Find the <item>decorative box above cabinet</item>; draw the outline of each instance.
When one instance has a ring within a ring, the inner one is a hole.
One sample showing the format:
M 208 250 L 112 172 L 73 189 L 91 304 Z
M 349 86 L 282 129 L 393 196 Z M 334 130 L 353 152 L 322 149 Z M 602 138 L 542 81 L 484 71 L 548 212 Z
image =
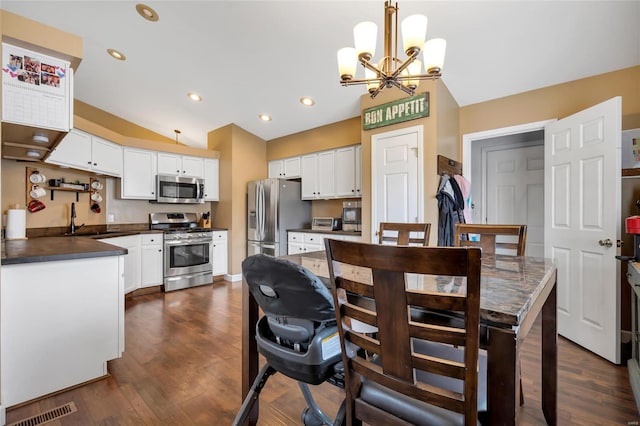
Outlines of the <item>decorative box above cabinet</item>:
M 73 127 L 73 72 L 69 62 L 26 49 L 3 43 L 2 48 L 2 121 L 5 122 L 67 132 Z
M 62 140 L 58 145 L 45 160 L 45 162 L 59 165 L 118 177 L 122 176 L 123 161 L 122 156 L 122 147 L 119 145 L 76 129 L 72 129 Z

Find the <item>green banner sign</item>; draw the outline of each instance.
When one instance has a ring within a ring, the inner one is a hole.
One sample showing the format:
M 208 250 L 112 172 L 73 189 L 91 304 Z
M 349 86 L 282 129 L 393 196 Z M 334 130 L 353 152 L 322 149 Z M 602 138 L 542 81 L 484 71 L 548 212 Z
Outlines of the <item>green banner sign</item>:
M 376 128 L 429 116 L 429 92 L 405 98 L 377 106 L 369 108 L 363 111 L 363 129 L 368 130 Z

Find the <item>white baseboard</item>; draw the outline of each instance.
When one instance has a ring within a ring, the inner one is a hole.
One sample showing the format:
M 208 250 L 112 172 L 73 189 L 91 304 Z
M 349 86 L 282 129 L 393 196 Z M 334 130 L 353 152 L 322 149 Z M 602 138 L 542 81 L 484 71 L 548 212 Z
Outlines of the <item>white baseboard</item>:
M 6 423 L 6 409 L 4 405 L 0 405 L 0 426 L 4 426 Z
M 625 330 L 621 330 L 621 334 L 620 337 L 621 343 L 628 343 L 631 341 L 632 333 L 631 331 Z
M 224 275 L 224 279 L 231 282 L 237 282 L 242 280 L 242 275 L 241 273 L 239 274 L 226 274 Z

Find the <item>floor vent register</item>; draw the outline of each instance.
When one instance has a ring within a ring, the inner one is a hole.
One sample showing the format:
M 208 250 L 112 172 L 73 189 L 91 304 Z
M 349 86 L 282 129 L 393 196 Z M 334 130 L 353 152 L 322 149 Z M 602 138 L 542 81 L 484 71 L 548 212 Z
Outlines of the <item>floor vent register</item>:
M 35 426 L 42 425 L 73 413 L 78 412 L 74 402 L 70 402 L 63 405 L 52 409 L 42 413 L 10 424 L 7 426 Z

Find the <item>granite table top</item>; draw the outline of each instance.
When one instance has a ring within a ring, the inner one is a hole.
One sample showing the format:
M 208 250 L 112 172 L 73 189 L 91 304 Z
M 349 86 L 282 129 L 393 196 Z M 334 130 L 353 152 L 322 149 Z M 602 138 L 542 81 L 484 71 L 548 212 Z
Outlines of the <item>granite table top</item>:
M 544 293 L 549 285 L 555 285 L 554 275 L 556 271 L 556 266 L 552 259 L 542 258 L 482 254 L 480 315 L 484 323 L 499 327 L 516 327 L 520 325 L 540 294 Z M 413 289 L 443 292 L 458 293 L 467 291 L 464 277 L 421 276 L 409 273 L 406 284 Z M 325 251 L 314 252 L 281 256 L 307 268 L 329 285 L 329 274 Z M 348 272 L 343 264 L 342 269 L 344 274 L 366 274 L 370 277 L 370 270 L 354 267 Z

